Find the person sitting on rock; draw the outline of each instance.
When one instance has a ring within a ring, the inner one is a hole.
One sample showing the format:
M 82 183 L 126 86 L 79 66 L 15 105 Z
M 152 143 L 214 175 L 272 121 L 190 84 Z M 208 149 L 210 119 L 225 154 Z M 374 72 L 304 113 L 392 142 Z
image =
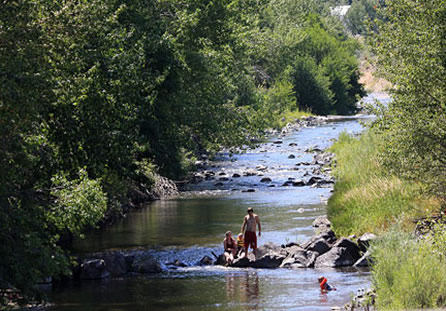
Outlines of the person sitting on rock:
M 224 246 L 224 254 L 226 261 L 227 265 L 233 264 L 232 263 L 237 250 L 237 245 L 235 240 L 233 239 L 231 231 L 227 231 L 225 235 L 225 238 L 223 242 Z
M 240 256 L 242 253 L 244 249 L 244 238 L 243 233 L 239 233 L 237 237 L 237 248 L 236 257 Z
M 327 283 L 327 279 L 323 276 L 322 276 L 318 278 L 318 280 L 320 287 L 321 291 L 325 292 L 335 290 L 337 289 Z

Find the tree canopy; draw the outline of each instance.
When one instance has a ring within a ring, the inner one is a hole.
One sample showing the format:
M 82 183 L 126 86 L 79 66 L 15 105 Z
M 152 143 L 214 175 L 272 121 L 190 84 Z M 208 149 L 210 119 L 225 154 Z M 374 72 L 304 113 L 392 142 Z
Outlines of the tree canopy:
M 356 99 L 364 93 L 358 82 L 358 65 L 354 56 L 359 46 L 345 34 L 339 20 L 330 16 L 326 1 L 309 0 L 204 0 L 194 1 L 153 0 L 144 2 L 135 0 L 47 1 L 10 0 L 0 2 L 0 137 L 1 144 L 0 155 L 0 282 L 27 291 L 41 278 L 66 273 L 69 262 L 64 250 L 66 241 L 98 223 L 106 212 L 127 202 L 129 189 L 151 186 L 155 172 L 173 178 L 182 178 L 190 167 L 187 160 L 203 150 L 212 150 L 245 143 L 248 137 L 272 126 L 286 113 L 301 109 L 320 114 L 354 112 Z

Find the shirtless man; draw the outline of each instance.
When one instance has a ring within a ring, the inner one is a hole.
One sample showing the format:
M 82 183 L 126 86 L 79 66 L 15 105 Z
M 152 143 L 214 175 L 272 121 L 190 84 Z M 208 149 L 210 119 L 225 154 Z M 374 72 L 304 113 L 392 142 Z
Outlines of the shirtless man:
M 249 245 L 253 249 L 254 255 L 257 256 L 257 244 L 256 229 L 256 225 L 258 225 L 259 233 L 259 238 L 261 235 L 261 226 L 260 221 L 258 215 L 254 214 L 253 210 L 250 206 L 247 211 L 249 213 L 245 217 L 242 225 L 241 232 L 244 232 L 244 245 L 245 253 L 244 257 L 247 257 Z M 245 230 L 246 227 L 246 232 Z

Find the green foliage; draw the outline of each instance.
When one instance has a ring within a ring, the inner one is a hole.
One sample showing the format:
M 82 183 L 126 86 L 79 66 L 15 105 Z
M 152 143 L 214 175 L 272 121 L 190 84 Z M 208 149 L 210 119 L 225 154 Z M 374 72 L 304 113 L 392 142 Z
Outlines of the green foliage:
M 445 76 L 446 72 L 445 36 L 446 30 L 445 26 L 446 6 L 444 0 L 433 0 L 421 2 L 408 0 L 390 1 L 380 12 L 387 21 L 378 23 L 379 32 L 373 39 L 372 43 L 384 76 L 389 81 L 396 87 L 392 90 L 392 103 L 378 111 L 379 118 L 374 127 L 381 132 L 386 147 L 382 154 L 382 160 L 386 167 L 394 173 L 409 179 L 415 179 L 428 185 L 431 192 L 440 197 L 446 198 L 446 84 Z
M 409 235 L 391 231 L 383 237 L 372 246 L 372 253 L 375 263 L 372 270 L 373 283 L 377 291 L 377 303 L 380 310 L 394 310 L 418 308 L 425 308 L 446 307 L 446 267 L 445 258 L 435 251 L 435 244 L 427 240 L 415 240 Z M 443 227 L 441 238 L 444 240 L 446 232 Z
M 79 236 L 85 228 L 96 225 L 104 216 L 107 206 L 107 200 L 105 195 L 102 191 L 99 180 L 90 180 L 87 175 L 86 170 L 79 170 L 79 178 L 74 180 L 67 180 L 66 176 L 58 175 L 52 178 L 53 185 L 51 195 L 55 198 L 48 214 L 49 223 L 55 226 L 59 232 L 68 232 L 74 236 Z
M 84 229 L 97 224 L 105 214 L 119 214 L 120 205 L 127 203 L 129 190 L 136 185 L 150 187 L 158 173 L 173 178 L 183 178 L 192 167 L 195 156 L 206 150 L 217 150 L 222 147 L 244 144 L 251 135 L 257 135 L 268 127 L 280 127 L 282 117 L 298 116 L 302 110 L 323 114 L 353 112 L 356 96 L 361 94 L 354 55 L 359 47 L 343 33 L 341 24 L 329 15 L 329 9 L 325 1 L 311 0 L 211 1 L 159 0 L 148 3 L 131 0 L 53 1 L 41 0 L 33 1 L 12 0 L 0 2 L 0 143 L 0 224 L 0 280 L 24 290 L 30 290 L 39 278 L 66 273 L 69 260 L 65 251 L 65 238 L 81 236 Z
M 353 35 L 361 34 L 359 35 L 364 35 L 368 32 L 367 25 L 368 23 L 373 22 L 376 18 L 380 18 L 378 12 L 378 8 L 385 6 L 385 0 L 353 0 L 351 6 L 346 15 L 345 20 L 347 27 Z

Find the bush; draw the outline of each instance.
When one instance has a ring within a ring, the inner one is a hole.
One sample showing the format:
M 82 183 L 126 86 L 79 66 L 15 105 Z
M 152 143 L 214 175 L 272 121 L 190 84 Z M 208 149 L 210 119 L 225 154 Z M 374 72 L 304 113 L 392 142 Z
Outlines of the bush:
M 376 288 L 378 297 L 377 303 L 380 310 L 393 310 L 411 308 L 423 308 L 442 307 L 446 306 L 446 265 L 445 258 L 435 251 L 435 244 L 428 239 L 416 240 L 409 235 L 394 231 L 391 231 L 374 244 L 372 249 L 375 262 L 372 271 L 373 283 Z M 441 237 L 436 237 L 444 239 L 446 232 L 443 228 Z

